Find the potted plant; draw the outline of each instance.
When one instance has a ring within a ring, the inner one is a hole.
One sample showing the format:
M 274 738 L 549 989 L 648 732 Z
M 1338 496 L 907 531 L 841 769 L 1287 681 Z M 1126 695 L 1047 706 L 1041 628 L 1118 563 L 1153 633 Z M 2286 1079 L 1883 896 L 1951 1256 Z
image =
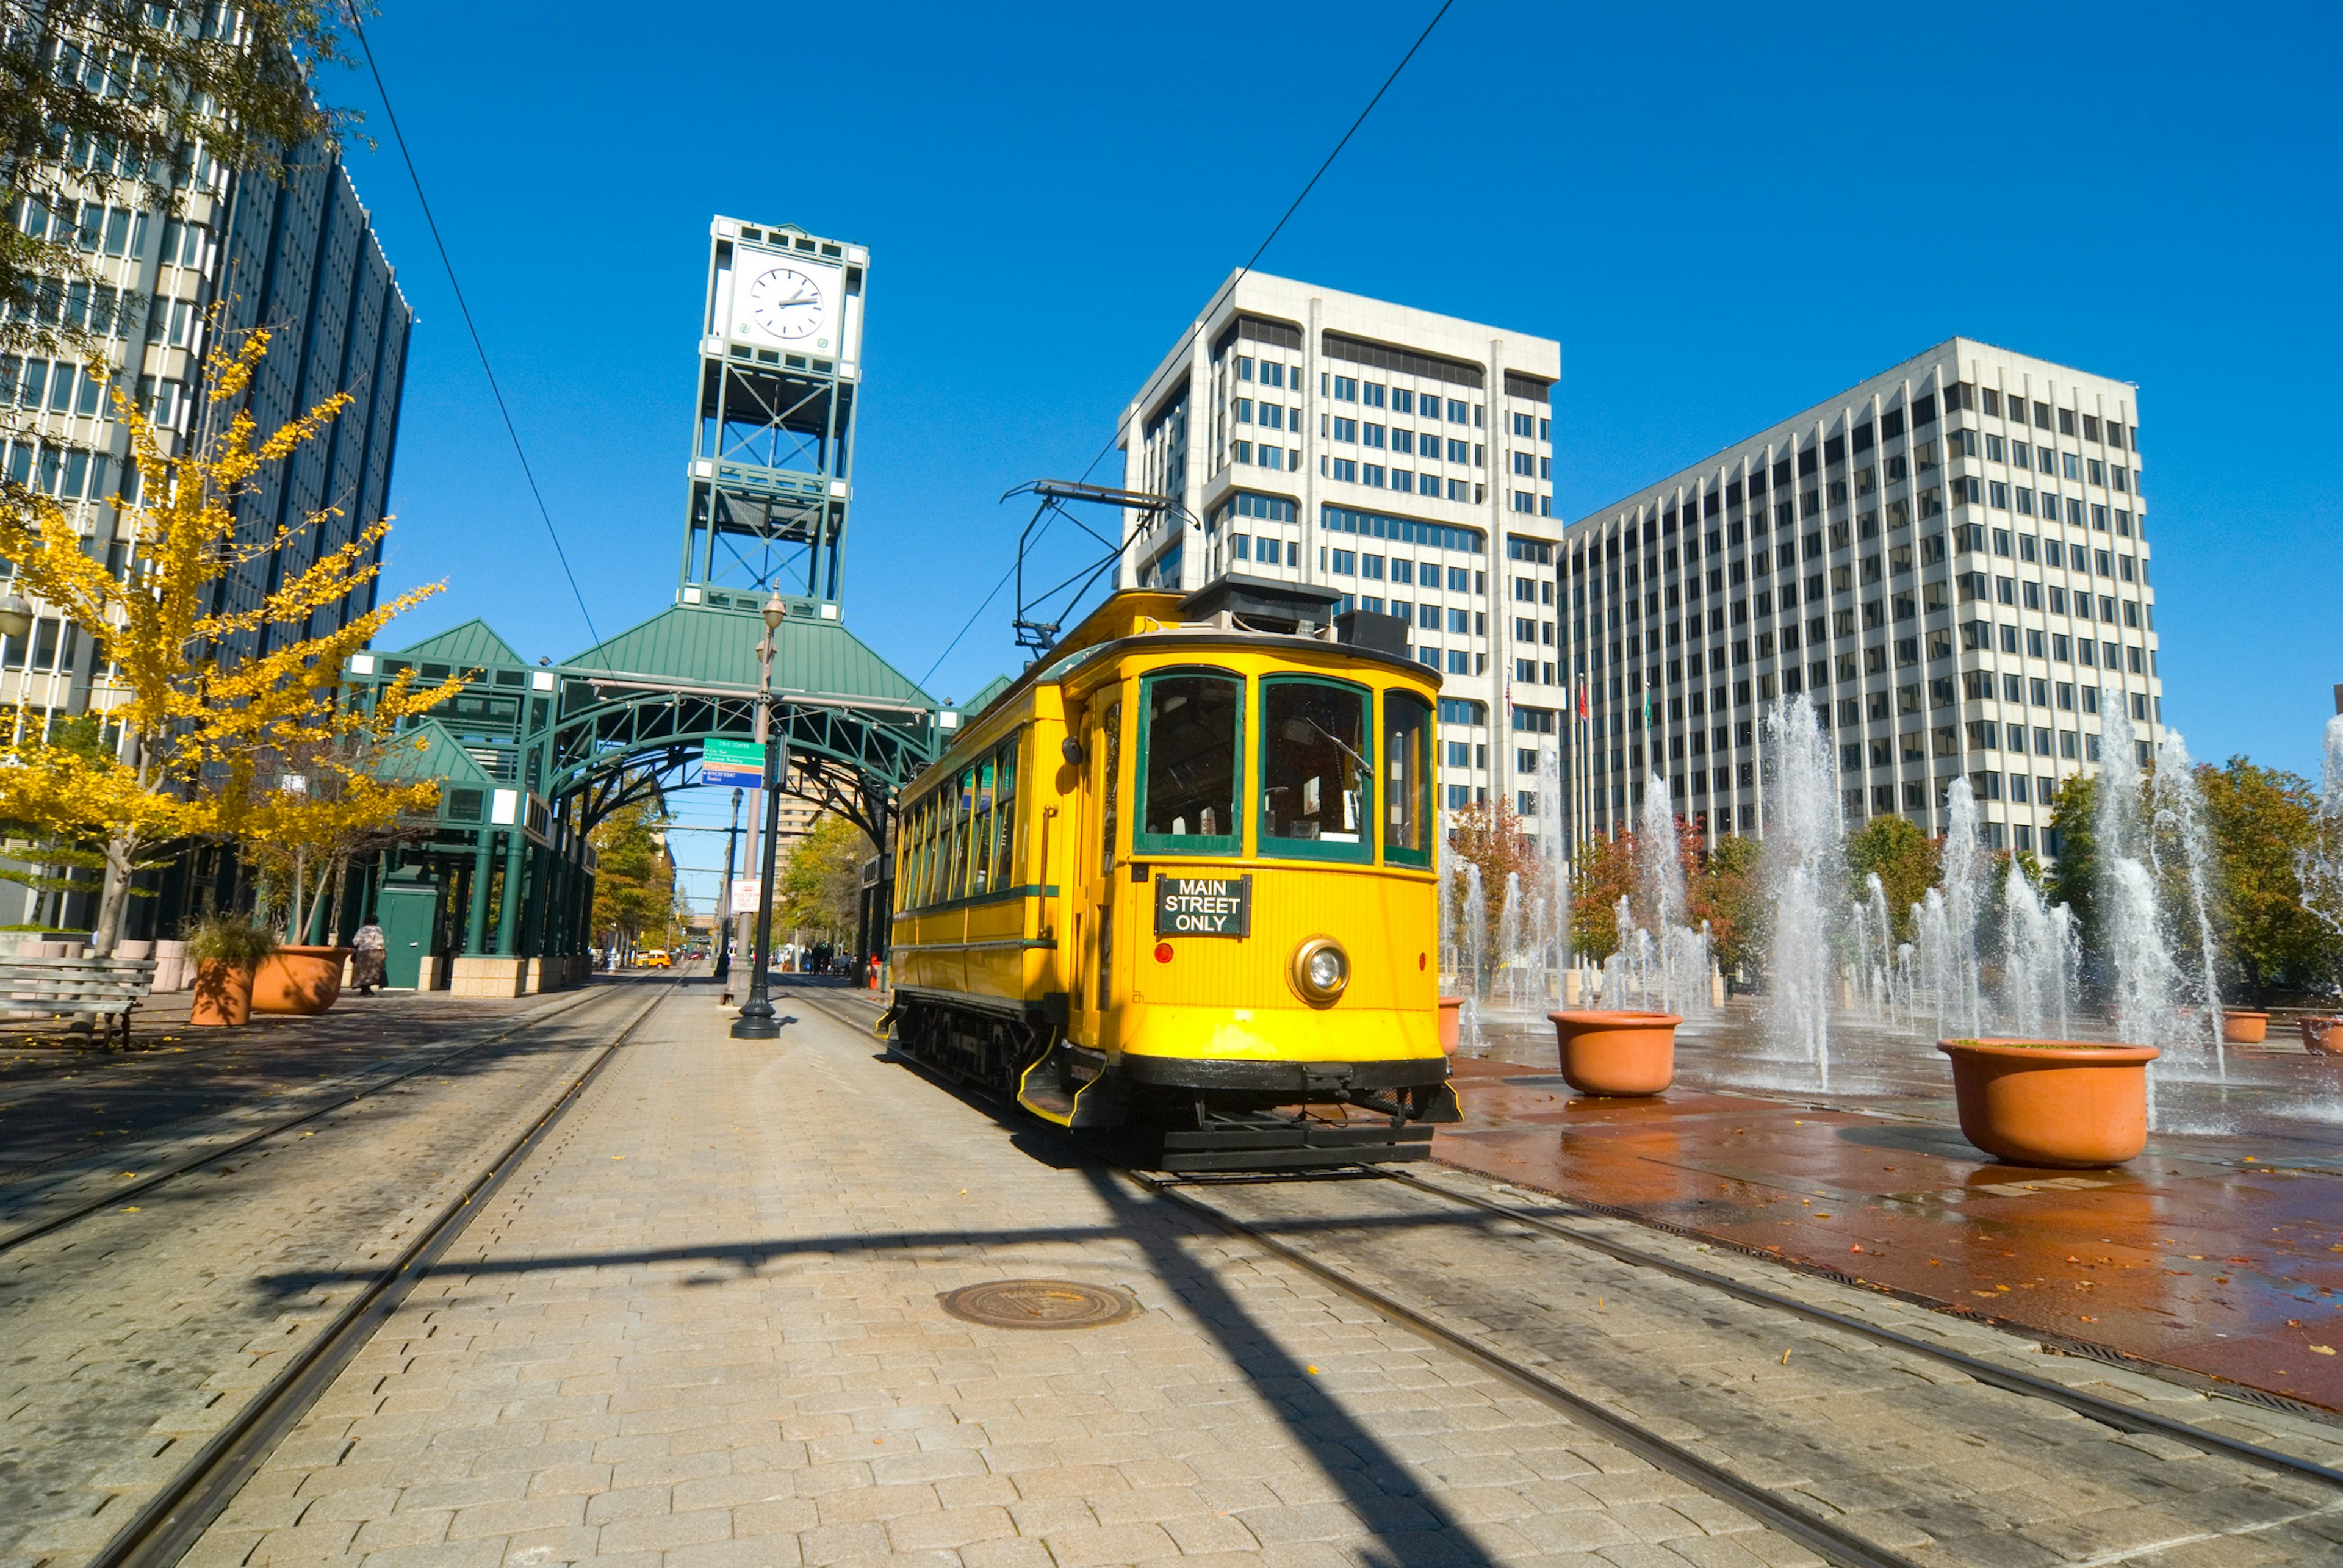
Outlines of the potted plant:
M 266 1014 L 313 1015 L 326 1011 L 338 1000 L 346 963 L 355 950 L 347 946 L 279 945 L 258 961 L 252 977 L 251 1010 Z
M 214 914 L 195 922 L 186 933 L 186 958 L 196 967 L 190 1024 L 204 1026 L 236 1026 L 246 1023 L 251 1013 L 256 968 L 277 949 L 275 935 L 266 928 L 236 917 Z
M 2299 1025 L 2306 1050 L 2313 1054 L 2343 1056 L 2343 1017 L 2328 1016 L 2305 1016 Z
M 1672 1084 L 1674 1033 L 1682 1020 L 1679 1015 L 1629 1010 L 1578 1010 L 1549 1012 L 1557 1032 L 1560 1071 L 1570 1086 L 1584 1095 L 1640 1096 L 1658 1094 Z
M 1459 1047 L 1461 1011 L 1465 998 L 1460 996 L 1439 996 L 1438 1000 L 1438 1036 L 1443 1054 L 1453 1056 Z
M 2223 1014 L 2223 1039 L 2227 1043 L 2263 1043 L 2266 1039 L 2270 1014 L 2264 1010 L 2225 1010 Z
M 1976 1147 L 2010 1163 L 2034 1167 L 2095 1168 L 2117 1165 L 2139 1154 L 2147 1137 L 2147 1064 L 2161 1053 L 2147 1045 L 2062 1040 L 1945 1040 L 1937 1045 L 1951 1060 L 1960 1128 Z

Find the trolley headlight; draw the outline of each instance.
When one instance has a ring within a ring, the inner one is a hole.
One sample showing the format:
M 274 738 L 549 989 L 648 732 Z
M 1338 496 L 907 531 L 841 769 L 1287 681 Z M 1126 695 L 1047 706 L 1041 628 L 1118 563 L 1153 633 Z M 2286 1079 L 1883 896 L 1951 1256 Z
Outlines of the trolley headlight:
M 1336 940 L 1323 936 L 1305 940 L 1294 951 L 1291 971 L 1292 983 L 1299 995 L 1314 1005 L 1328 1005 L 1339 998 L 1347 985 L 1350 970 L 1346 952 Z

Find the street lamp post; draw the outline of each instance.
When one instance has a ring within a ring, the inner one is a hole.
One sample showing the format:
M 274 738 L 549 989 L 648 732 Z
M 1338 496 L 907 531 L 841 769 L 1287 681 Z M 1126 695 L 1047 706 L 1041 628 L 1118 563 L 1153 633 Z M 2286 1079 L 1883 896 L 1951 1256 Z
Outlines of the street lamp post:
M 765 818 L 758 908 L 749 994 L 729 1032 L 734 1039 L 777 1039 L 779 1026 L 769 995 L 769 964 L 775 871 L 779 786 L 783 771 L 781 745 L 771 723 L 774 635 L 788 611 L 776 592 L 761 608 L 765 632 L 758 647 L 760 672 L 759 702 L 756 711 L 756 738 L 763 747 L 763 792 Z
M 716 931 L 716 951 L 712 978 L 725 984 L 729 999 L 729 985 L 738 913 L 731 906 L 731 890 L 734 879 L 742 797 L 742 791 L 737 788 L 732 790 L 732 822 L 727 830 L 724 879 L 720 891 L 722 914 Z

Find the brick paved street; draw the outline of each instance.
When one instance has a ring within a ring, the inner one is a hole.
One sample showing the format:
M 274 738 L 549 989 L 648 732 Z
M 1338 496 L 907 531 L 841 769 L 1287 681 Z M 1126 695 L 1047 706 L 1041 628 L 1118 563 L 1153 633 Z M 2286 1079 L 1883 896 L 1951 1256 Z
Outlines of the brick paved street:
M 117 1051 L 75 1042 L 60 1029 L 28 1034 L 14 1027 L 0 1031 L 0 1232 L 15 1229 L 68 1193 L 87 1172 L 154 1165 L 192 1141 L 247 1131 L 256 1121 L 275 1121 L 376 1076 L 401 1070 L 435 1053 L 461 1047 L 528 1018 L 557 1014 L 580 1002 L 578 993 L 498 1000 L 456 999 L 445 993 L 347 995 L 324 1015 L 309 1018 L 258 1015 L 238 1029 L 189 1028 L 185 992 L 157 1000 L 155 1017 L 143 1009 L 133 1050 Z
M 183 1560 L 192 1568 L 320 1563 L 420 1568 L 624 1563 L 633 1568 L 895 1563 L 967 1565 L 1565 1563 L 1584 1568 L 1742 1568 L 1818 1558 L 1319 1280 L 920 1076 L 869 1037 L 869 993 L 782 988 L 779 1041 L 734 1042 L 705 985 L 682 989 L 648 1021 Z M 1861 1338 L 1797 1321 L 1385 1181 L 1214 1186 L 1202 1195 L 1377 1291 L 1926 1568 L 2206 1568 L 2343 1561 L 2343 1494 L 2158 1436 L 2131 1436 Z M 12 1356 L 0 1465 L 0 1568 L 83 1563 L 166 1474 L 633 1010 L 618 997 L 403 1085 L 209 1173 L 8 1252 L 0 1301 Z M 2330 1465 L 2343 1458 L 2343 1429 L 2042 1351 L 2022 1337 L 1621 1221 L 1573 1218 L 1631 1244 Z M 1139 1315 L 1099 1329 L 1019 1332 L 961 1322 L 938 1299 L 961 1285 L 1017 1277 L 1072 1280 L 1131 1293 Z M 1433 1171 L 1437 1183 L 1527 1207 L 1538 1200 L 1464 1171 Z
M 410 1030 L 375 1028 L 355 1009 L 324 1041 L 287 1039 L 278 1053 L 246 1047 L 246 1064 L 202 1079 L 176 1099 L 165 1079 L 170 1058 L 99 1065 L 97 1073 L 142 1074 L 137 1092 L 147 1110 L 174 1105 L 191 1115 L 149 1117 L 142 1153 L 158 1158 L 219 1141 L 276 1121 L 367 1081 L 428 1060 L 433 1070 L 8 1251 L 0 1265 L 0 1563 L 81 1563 L 310 1337 L 416 1225 L 448 1202 L 649 993 L 624 985 L 480 1018 L 442 1009 Z M 85 1171 L 78 1155 L 0 1188 L 15 1222 L 136 1168 Z M 450 1047 L 508 1027 L 530 1010 L 555 1015 L 501 1041 L 457 1056 Z
M 2168 1564 L 2204 1562 L 2313 1563 L 2343 1559 L 2343 1493 L 2157 1437 L 2131 1437 L 2040 1400 L 1986 1387 L 1940 1363 L 1596 1254 L 1387 1181 L 1216 1189 L 1212 1202 L 1291 1241 L 1350 1277 L 1410 1303 L 1720 1464 L 1923 1564 L 2084 1561 Z M 2071 1362 L 2065 1381 L 2332 1466 L 2343 1459 L 2343 1430 Z M 2008 1334 L 1746 1259 L 1722 1272 L 2041 1376 L 2046 1358 Z M 1723 1261 L 1694 1243 L 1614 1223 L 1611 1236 L 1715 1271 Z M 1485 1195 L 1493 1184 L 1451 1171 L 1441 1183 Z
M 1217 1563 L 1794 1563 L 1815 1559 L 1299 1273 L 1019 1134 L 876 1053 L 875 1042 L 784 991 L 792 1023 L 777 1044 L 731 1042 L 701 993 L 689 992 L 657 1017 L 212 1529 L 190 1567 L 330 1560 L 381 1564 L 813 1564 L 879 1561 L 986 1565 L 1122 1563 L 1189 1556 Z M 1144 1314 L 1100 1330 L 1033 1333 L 973 1327 L 946 1316 L 937 1293 L 981 1280 L 1062 1277 L 1131 1291 Z

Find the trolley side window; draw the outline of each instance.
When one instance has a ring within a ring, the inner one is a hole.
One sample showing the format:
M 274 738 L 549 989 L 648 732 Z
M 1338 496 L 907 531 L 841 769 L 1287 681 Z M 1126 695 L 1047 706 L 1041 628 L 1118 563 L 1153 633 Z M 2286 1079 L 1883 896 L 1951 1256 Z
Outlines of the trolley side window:
M 908 910 L 919 908 L 922 902 L 920 875 L 924 844 L 922 832 L 926 804 L 922 801 L 905 807 L 899 833 L 900 862 L 897 873 L 898 900 L 901 909 Z
M 926 866 L 923 870 L 924 900 L 930 906 L 940 903 L 944 900 L 945 869 L 949 849 L 950 811 L 949 789 L 936 790 L 930 799 L 927 831 Z
M 938 790 L 931 792 L 924 805 L 921 830 L 921 863 L 920 876 L 920 898 L 923 908 L 940 902 L 939 879 L 943 852 L 940 838 L 946 830 L 945 791 Z
M 977 770 L 971 767 L 961 770 L 951 796 L 952 819 L 948 844 L 948 882 L 944 889 L 946 899 L 958 899 L 966 895 L 970 820 L 973 809 L 977 787 Z
M 1362 688 L 1307 678 L 1271 677 L 1262 681 L 1260 849 L 1261 855 L 1370 863 L 1373 858 L 1372 737 L 1368 720 L 1369 694 Z
M 1431 818 L 1431 751 L 1433 731 L 1431 703 L 1412 692 L 1394 689 L 1383 693 L 1383 770 L 1386 782 L 1383 843 L 1386 863 L 1427 868 L 1432 862 Z
M 977 780 L 972 816 L 971 845 L 968 895 L 974 899 L 992 890 L 991 841 L 993 829 L 996 766 L 994 759 L 987 758 L 970 769 Z
M 1240 850 L 1239 769 L 1243 715 L 1243 681 L 1225 672 L 1184 671 L 1150 676 L 1141 684 L 1143 724 L 1138 739 L 1140 797 L 1134 853 L 1234 855 Z
M 1013 736 L 998 752 L 995 764 L 995 826 L 990 845 L 992 860 L 991 887 L 997 891 L 1016 888 L 1015 833 L 1017 822 L 1016 788 L 1017 784 L 1019 739 Z

